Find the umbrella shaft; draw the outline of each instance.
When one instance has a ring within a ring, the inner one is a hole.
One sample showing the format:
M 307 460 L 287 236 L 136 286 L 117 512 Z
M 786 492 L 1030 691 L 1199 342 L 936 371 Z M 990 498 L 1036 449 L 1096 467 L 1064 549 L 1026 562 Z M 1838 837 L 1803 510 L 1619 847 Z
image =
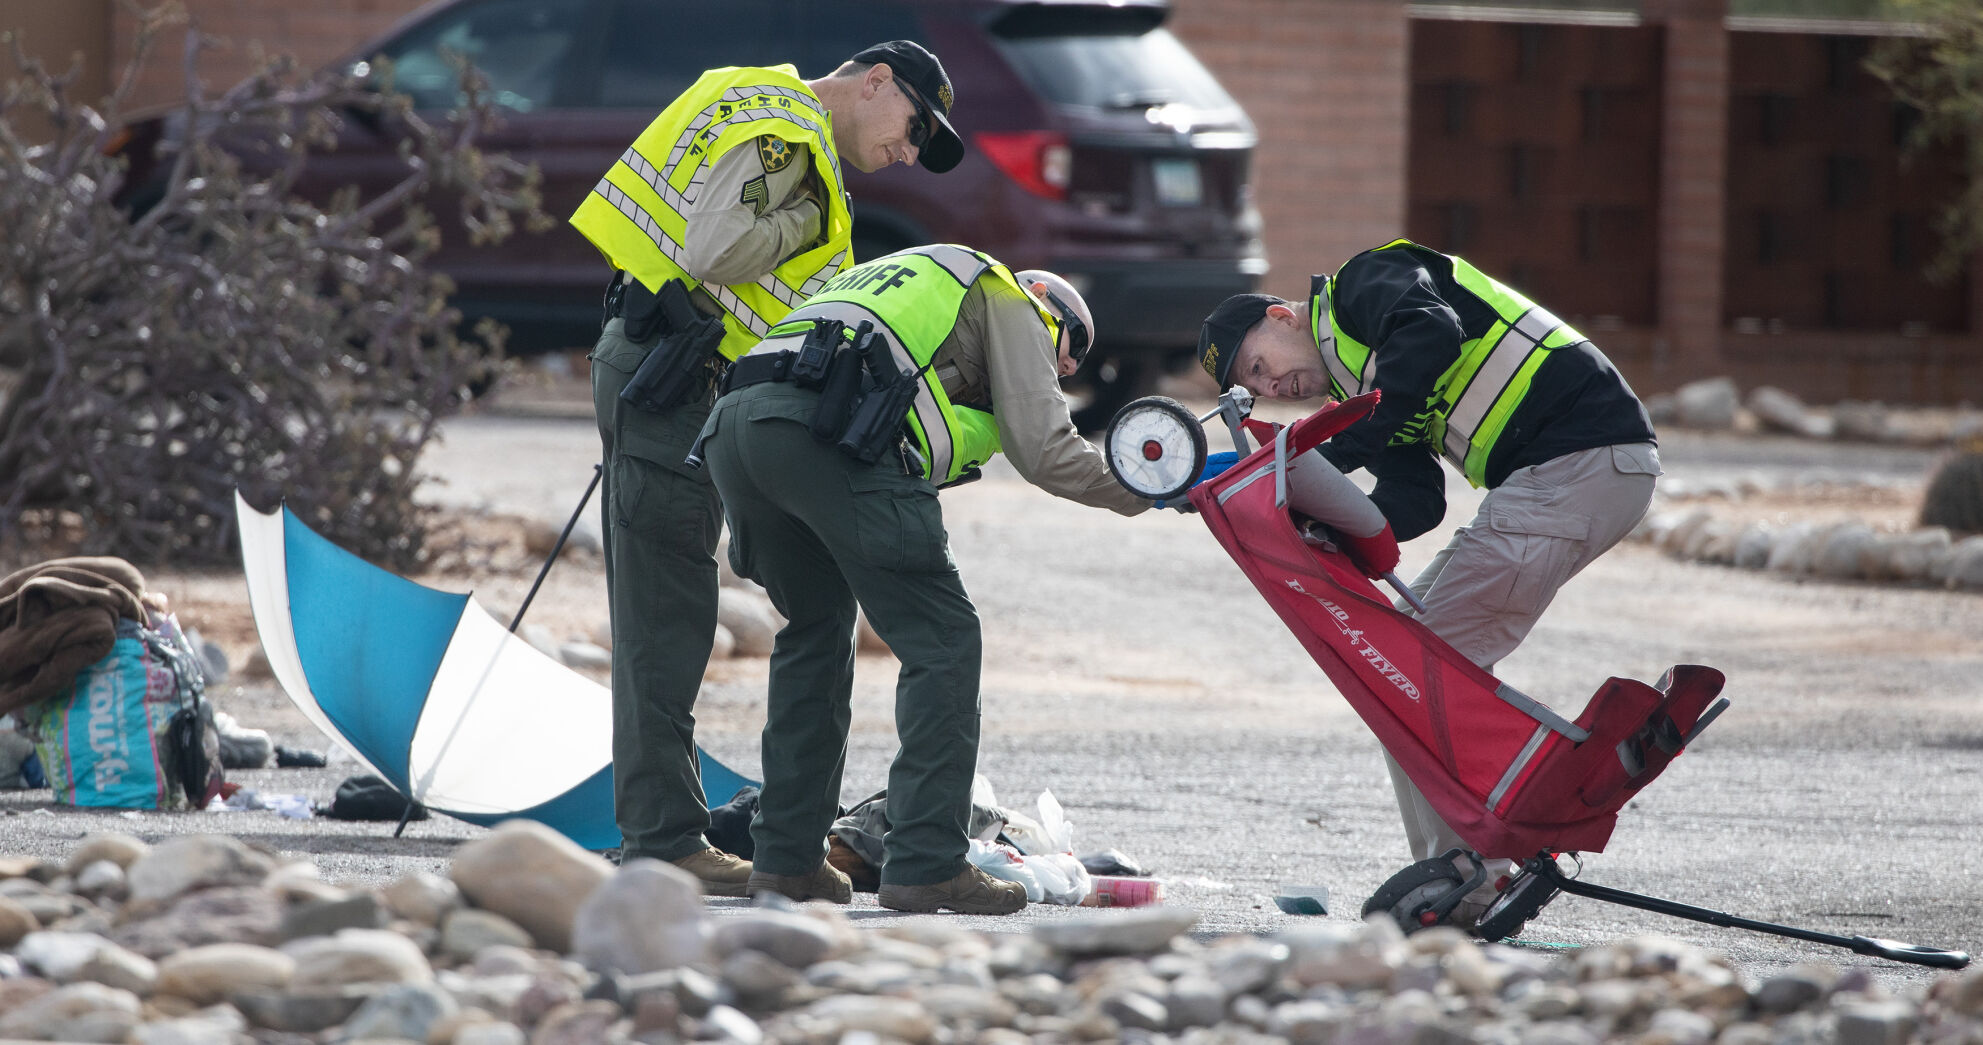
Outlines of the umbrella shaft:
M 553 564 L 556 560 L 594 492 L 600 483 L 604 467 L 595 463 L 593 476 L 584 494 L 558 538 L 508 628 L 511 633 L 515 632 Z

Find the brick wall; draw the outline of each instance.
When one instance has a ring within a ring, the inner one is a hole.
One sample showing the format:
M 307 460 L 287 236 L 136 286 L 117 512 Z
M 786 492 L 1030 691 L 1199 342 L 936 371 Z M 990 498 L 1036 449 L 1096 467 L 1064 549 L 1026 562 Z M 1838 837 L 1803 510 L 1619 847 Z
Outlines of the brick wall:
M 1262 137 L 1255 154 L 1254 189 L 1264 219 L 1271 270 L 1264 290 L 1287 297 L 1305 296 L 1310 273 L 1332 271 L 1352 254 L 1403 235 L 1406 211 L 1408 21 L 1403 0 L 1175 0 L 1171 28 L 1214 73 L 1247 111 Z
M 1663 339 L 1650 362 L 1654 386 L 1719 372 L 1722 334 L 1728 89 L 1728 39 L 1711 3 L 1686 3 L 1666 25 L 1666 62 L 1659 232 L 1658 317 Z
M 273 3 L 268 0 L 182 0 L 194 25 L 205 34 L 221 38 L 225 43 L 203 53 L 197 68 L 207 90 L 218 91 L 242 80 L 258 68 L 264 56 L 292 54 L 306 71 L 314 69 L 336 58 L 425 4 L 426 0 L 308 0 L 298 3 Z M 174 29 L 155 41 L 133 99 L 139 104 L 168 103 L 184 96 L 184 33 Z M 135 18 L 120 5 L 114 13 L 112 67 L 122 70 L 135 45 Z

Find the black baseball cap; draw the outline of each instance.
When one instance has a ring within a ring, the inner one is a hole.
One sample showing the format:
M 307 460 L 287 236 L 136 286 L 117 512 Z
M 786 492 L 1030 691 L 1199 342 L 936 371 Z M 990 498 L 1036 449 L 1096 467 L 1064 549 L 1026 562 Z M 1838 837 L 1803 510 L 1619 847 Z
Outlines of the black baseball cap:
M 919 164 L 934 173 L 948 172 L 960 162 L 964 153 L 963 142 L 948 120 L 948 114 L 955 99 L 951 82 L 937 57 L 921 45 L 910 40 L 894 40 L 871 46 L 854 55 L 850 61 L 872 65 L 885 62 L 937 124 L 929 140 L 919 153 Z
M 1201 365 L 1223 391 L 1231 385 L 1230 374 L 1237 351 L 1246 334 L 1264 318 L 1269 306 L 1288 303 L 1276 296 L 1255 293 L 1235 295 L 1223 300 L 1204 321 L 1199 340 L 1198 349 Z

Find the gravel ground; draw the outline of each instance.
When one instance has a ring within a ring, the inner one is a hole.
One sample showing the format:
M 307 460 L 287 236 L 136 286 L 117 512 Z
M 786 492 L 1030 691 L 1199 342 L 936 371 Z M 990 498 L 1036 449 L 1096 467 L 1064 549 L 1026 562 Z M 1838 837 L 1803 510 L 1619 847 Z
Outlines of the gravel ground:
M 1282 884 L 1326 885 L 1332 922 L 1353 920 L 1364 897 L 1408 862 L 1376 743 L 1195 518 L 1162 512 L 1128 520 L 1051 498 L 995 467 L 985 481 L 944 495 L 954 552 L 985 623 L 984 736 L 980 767 L 1005 804 L 1026 810 L 1049 787 L 1074 821 L 1077 851 L 1117 847 L 1164 878 L 1170 900 L 1202 910 L 1198 933 L 1278 930 L 1300 920 L 1276 911 L 1270 898 Z M 1801 927 L 1983 949 L 1983 898 L 1967 865 L 1983 839 L 1983 599 L 1969 594 L 1812 581 L 1684 563 L 1631 544 L 1610 553 L 1569 586 L 1503 676 L 1524 691 L 1573 705 L 1609 674 L 1652 680 L 1670 663 L 1707 663 L 1727 672 L 1734 708 L 1624 814 L 1608 851 L 1587 861 L 1590 880 Z M 45 790 L 0 794 L 0 852 L 60 857 L 89 831 L 124 830 L 144 838 L 217 831 L 316 861 L 328 877 L 384 882 L 412 868 L 442 869 L 453 847 L 484 832 L 447 818 L 414 823 L 396 840 L 389 825 L 285 820 L 267 812 L 136 814 L 49 808 Z M 428 461 L 445 506 L 561 523 L 588 480 L 598 444 L 581 396 L 568 388 L 454 421 Z M 1565 897 L 1532 923 L 1524 946 L 1545 950 L 1659 932 L 1727 953 L 1747 977 L 1763 977 L 1799 961 L 1868 966 L 1890 984 L 1922 983 L 1933 974 L 1820 947 Z M 1840 477 L 1919 487 L 1936 455 L 1931 451 L 1677 433 L 1662 440 L 1669 475 L 1692 482 L 1746 474 Z M 701 742 L 732 767 L 754 774 L 764 678 L 761 662 L 734 660 L 713 665 L 699 709 Z M 892 658 L 861 657 L 844 801 L 881 787 L 892 750 Z M 183 620 L 221 642 L 239 663 L 254 643 L 238 576 L 152 573 L 152 586 L 172 596 Z M 591 637 L 605 617 L 599 559 L 579 553 L 556 568 L 529 616 L 561 637 Z M 520 549 L 465 554 L 432 585 L 467 590 L 506 620 L 535 569 Z M 216 691 L 220 708 L 290 744 L 327 746 L 268 682 L 234 678 Z M 301 793 L 325 802 L 352 764 L 323 769 L 235 771 L 230 777 L 264 793 Z M 1012 919 L 944 919 L 967 928 L 1008 931 L 1072 914 L 1038 906 Z M 903 922 L 861 895 L 850 912 L 859 925 Z M 1407 577 L 1444 541 L 1431 535 L 1405 547 Z M 1477 497 L 1454 489 L 1450 522 L 1467 519 Z

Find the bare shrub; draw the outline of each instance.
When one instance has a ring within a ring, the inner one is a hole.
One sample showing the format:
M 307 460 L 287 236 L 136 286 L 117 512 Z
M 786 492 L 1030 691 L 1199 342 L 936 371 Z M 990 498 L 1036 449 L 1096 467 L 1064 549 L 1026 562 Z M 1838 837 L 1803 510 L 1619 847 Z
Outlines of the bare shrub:
M 316 529 L 353 551 L 398 569 L 419 565 L 427 519 L 414 500 L 420 451 L 501 349 L 499 328 L 458 336 L 459 314 L 446 306 L 448 282 L 422 265 L 439 243 L 437 225 L 417 203 L 436 189 L 459 201 L 461 223 L 477 241 L 500 241 L 519 220 L 541 228 L 536 171 L 474 147 L 494 117 L 480 75 L 463 66 L 463 105 L 438 125 L 421 119 L 403 97 L 339 71 L 303 76 L 284 58 L 222 93 L 208 94 L 196 75 L 199 55 L 214 41 L 187 27 L 183 64 L 189 98 L 167 122 L 169 150 L 145 178 L 119 149 L 139 125 L 123 109 L 137 70 L 163 33 L 186 25 L 182 11 L 170 5 L 141 11 L 134 59 L 110 97 L 92 105 L 71 95 L 77 69 L 56 75 L 12 46 L 23 74 L 0 99 L 0 324 L 0 547 L 37 541 L 146 563 L 221 564 L 233 556 L 233 492 L 264 508 L 284 500 Z M 329 145 L 340 120 L 388 122 L 403 141 L 404 177 L 379 197 L 305 201 L 293 191 L 307 154 Z M 56 128 L 52 140 L 31 143 L 15 130 L 16 116 L 38 111 Z

